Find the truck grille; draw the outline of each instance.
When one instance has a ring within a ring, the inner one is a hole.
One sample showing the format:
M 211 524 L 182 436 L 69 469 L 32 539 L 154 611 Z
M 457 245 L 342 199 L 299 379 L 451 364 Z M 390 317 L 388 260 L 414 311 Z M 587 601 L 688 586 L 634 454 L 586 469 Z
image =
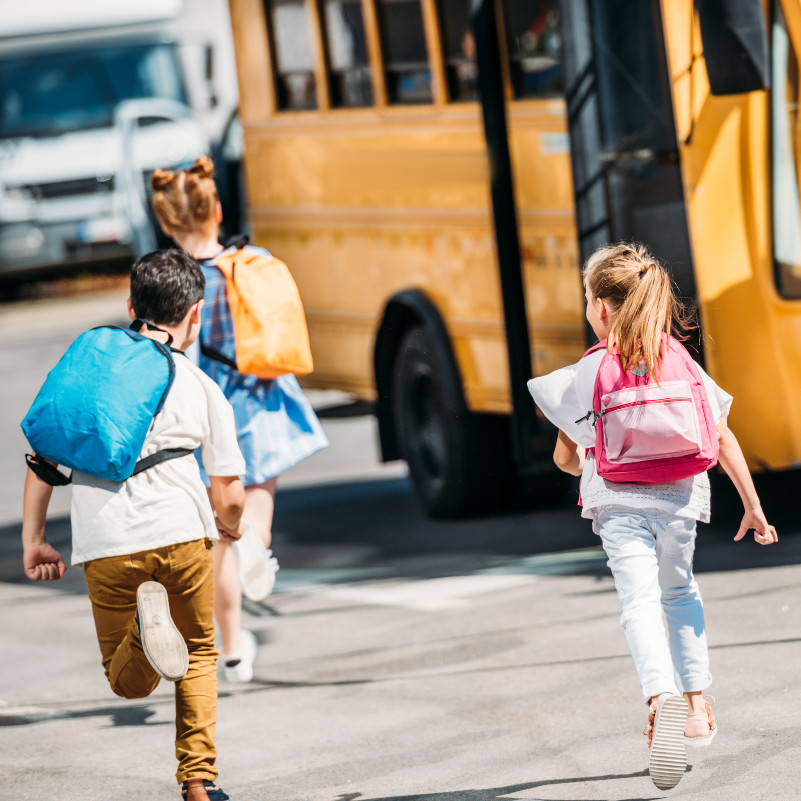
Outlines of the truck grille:
M 114 185 L 113 177 L 104 180 L 93 177 L 65 181 L 30 184 L 23 186 L 36 199 L 51 199 L 113 191 Z

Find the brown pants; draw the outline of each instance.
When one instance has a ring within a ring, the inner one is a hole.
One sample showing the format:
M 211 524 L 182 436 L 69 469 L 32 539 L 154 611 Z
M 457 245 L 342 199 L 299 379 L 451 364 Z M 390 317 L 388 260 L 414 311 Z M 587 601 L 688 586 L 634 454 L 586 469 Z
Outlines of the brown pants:
M 129 555 L 92 560 L 84 565 L 104 669 L 112 689 L 116 694 L 129 699 L 149 696 L 161 679 L 143 653 L 138 627 L 135 620 L 137 587 L 144 581 L 153 580 L 162 584 L 168 592 L 171 616 L 186 642 L 189 654 L 189 668 L 185 676 L 175 684 L 176 711 L 176 754 L 179 764 L 176 775 L 179 784 L 192 776 L 214 781 L 217 777 L 215 734 L 217 697 L 216 661 L 219 654 L 214 648 L 212 542 L 202 539 Z

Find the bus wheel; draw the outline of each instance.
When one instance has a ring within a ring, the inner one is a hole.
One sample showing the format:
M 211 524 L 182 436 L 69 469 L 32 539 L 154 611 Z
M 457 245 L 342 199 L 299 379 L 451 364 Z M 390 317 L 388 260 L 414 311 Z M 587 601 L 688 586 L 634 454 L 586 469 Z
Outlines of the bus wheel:
M 393 413 L 400 453 L 408 465 L 415 494 L 431 517 L 456 517 L 490 510 L 498 506 L 508 474 L 508 427 L 504 418 L 492 418 L 474 415 L 467 410 L 458 373 L 448 349 L 424 328 L 417 326 L 410 329 L 401 340 L 395 363 Z

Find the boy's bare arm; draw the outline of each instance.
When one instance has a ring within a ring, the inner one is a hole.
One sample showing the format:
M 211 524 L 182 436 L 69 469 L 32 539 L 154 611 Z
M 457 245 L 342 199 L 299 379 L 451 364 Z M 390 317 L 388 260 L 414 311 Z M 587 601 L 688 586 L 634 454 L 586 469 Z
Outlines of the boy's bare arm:
M 779 541 L 775 528 L 767 522 L 749 470 L 737 439 L 725 422 L 721 421 L 717 426 L 720 447 L 719 458 L 720 465 L 731 479 L 743 503 L 745 512 L 738 531 L 734 539 L 739 542 L 751 528 L 755 530 L 754 540 L 760 544 L 767 545 Z
M 47 542 L 45 534 L 45 526 L 47 510 L 52 493 L 52 486 L 42 481 L 29 467 L 26 477 L 23 502 L 23 517 L 22 534 L 24 571 L 28 578 L 35 581 L 44 581 L 57 580 L 63 577 L 66 570 L 66 565 L 60 553 Z
M 240 479 L 235 476 L 210 476 L 210 493 L 212 504 L 217 520 L 219 529 L 229 539 L 236 540 L 241 537 L 240 521 L 244 510 L 245 494 L 244 487 Z
M 561 429 L 558 433 L 557 441 L 553 455 L 554 461 L 558 468 L 564 472 L 577 476 L 581 476 L 583 470 L 585 458 L 585 449 L 579 446 L 571 440 L 567 436 Z

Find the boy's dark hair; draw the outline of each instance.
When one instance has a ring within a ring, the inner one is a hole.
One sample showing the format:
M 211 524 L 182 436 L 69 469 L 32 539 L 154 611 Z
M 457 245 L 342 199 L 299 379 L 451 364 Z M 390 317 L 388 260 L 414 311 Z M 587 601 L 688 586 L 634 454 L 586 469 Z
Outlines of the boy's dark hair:
M 205 287 L 205 278 L 199 264 L 192 258 L 178 249 L 154 251 L 143 256 L 134 263 L 131 273 L 130 298 L 136 317 L 158 324 L 171 326 L 180 323 L 194 303 L 203 298 Z

